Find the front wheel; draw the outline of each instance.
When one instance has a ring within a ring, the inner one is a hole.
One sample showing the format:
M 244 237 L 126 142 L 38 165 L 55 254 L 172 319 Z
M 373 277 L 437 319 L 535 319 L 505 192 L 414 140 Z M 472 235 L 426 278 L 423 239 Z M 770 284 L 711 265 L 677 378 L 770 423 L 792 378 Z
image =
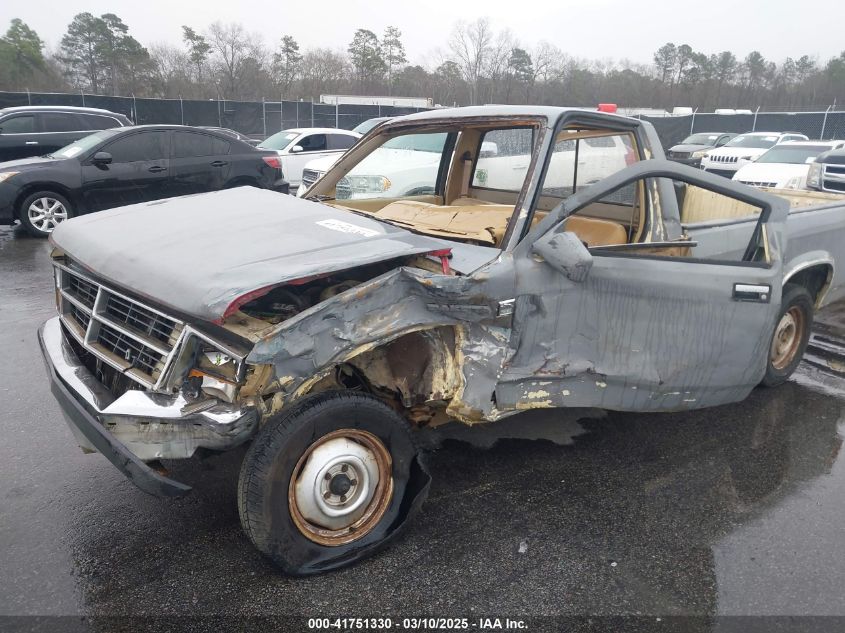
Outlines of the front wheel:
M 27 196 L 23 201 L 19 209 L 19 219 L 26 230 L 35 237 L 46 237 L 50 235 L 57 225 L 73 216 L 73 210 L 68 200 L 63 196 L 57 193 L 49 191 L 40 191 Z
M 310 396 L 269 420 L 256 437 L 242 464 L 238 489 L 239 508 L 242 526 L 256 548 L 288 574 L 306 575 L 347 565 L 369 554 L 398 533 L 398 529 L 416 512 L 427 494 L 429 478 L 421 464 L 409 424 L 392 409 L 373 397 L 359 393 L 329 392 Z
M 779 385 L 786 381 L 799 365 L 809 340 L 813 319 L 813 298 L 804 286 L 788 284 L 784 286 L 780 311 L 770 344 L 770 351 L 765 376 L 760 384 L 770 387 Z

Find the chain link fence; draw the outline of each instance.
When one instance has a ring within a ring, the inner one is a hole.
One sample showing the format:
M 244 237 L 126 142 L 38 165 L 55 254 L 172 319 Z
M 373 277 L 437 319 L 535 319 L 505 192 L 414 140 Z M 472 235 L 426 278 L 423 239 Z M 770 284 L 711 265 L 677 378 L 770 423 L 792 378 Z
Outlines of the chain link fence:
M 0 92 L 0 108 L 16 106 L 40 105 L 78 106 L 100 108 L 124 114 L 138 124 L 175 124 L 222 127 L 232 129 L 254 138 L 265 138 L 283 129 L 302 127 L 322 127 L 351 129 L 367 119 L 382 116 L 397 116 L 417 112 L 424 109 L 392 106 L 358 105 L 349 104 L 333 105 L 299 101 L 251 102 L 247 101 L 159 99 L 62 93 Z
M 419 108 L 366 105 L 331 105 L 300 101 L 255 101 L 156 99 L 61 93 L 0 92 L 0 107 L 35 105 L 58 105 L 96 107 L 124 114 L 139 124 L 179 124 L 230 128 L 254 138 L 265 138 L 281 130 L 299 127 L 322 127 L 351 129 L 367 119 L 383 116 L 398 116 L 424 110 Z M 829 108 L 825 111 L 807 112 L 757 112 L 749 114 L 727 114 L 699 113 L 681 116 L 640 116 L 654 125 L 664 147 L 669 148 L 694 132 L 730 132 L 741 133 L 751 131 L 784 132 L 799 132 L 813 139 L 845 139 L 845 111 Z

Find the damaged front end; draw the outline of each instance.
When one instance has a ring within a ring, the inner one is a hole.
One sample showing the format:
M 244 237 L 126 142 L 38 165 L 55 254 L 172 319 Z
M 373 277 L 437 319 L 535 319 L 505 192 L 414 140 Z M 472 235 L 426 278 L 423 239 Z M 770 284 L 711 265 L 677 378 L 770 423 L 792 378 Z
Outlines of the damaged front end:
M 183 320 L 163 312 L 107 285 L 82 270 L 59 252 L 54 253 L 57 316 L 46 323 L 39 332 L 42 350 L 54 379 L 73 392 L 75 399 L 89 416 L 134 456 L 143 461 L 189 458 L 199 449 L 228 450 L 249 439 L 258 427 L 260 408 L 254 402 L 239 397 L 238 390 L 245 373 L 244 358 L 247 350 L 234 340 L 216 340 Z M 95 443 L 75 424 L 70 424 L 83 450 L 99 450 Z
M 56 393 L 81 448 L 103 453 L 141 488 L 159 494 L 183 494 L 181 484 L 162 493 L 160 475 L 144 463 L 189 458 L 199 450 L 226 451 L 250 440 L 268 418 L 308 394 L 334 390 L 362 391 L 381 399 L 417 427 L 457 419 L 472 423 L 499 416 L 491 396 L 508 347 L 510 316 L 499 314 L 499 303 L 488 295 L 486 274 L 467 276 L 460 271 L 489 255 L 467 248 L 453 256 L 449 250 L 433 250 L 289 280 L 234 296 L 213 321 L 197 319 L 141 299 L 93 273 L 57 248 L 53 253 L 58 316 L 41 327 L 40 340 Z M 142 471 L 147 483 L 138 483 Z
M 254 344 L 245 361 L 250 369 L 241 393 L 260 397 L 268 416 L 309 393 L 338 389 L 362 390 L 377 396 L 418 426 L 456 419 L 471 423 L 498 417 L 491 395 L 508 349 L 511 316 L 499 313 L 498 302 L 487 295 L 485 275 L 471 277 L 444 271 L 435 257 L 416 257 L 386 265 L 361 268 L 298 285 L 285 285 L 243 305 L 223 321 L 221 325 L 249 339 Z

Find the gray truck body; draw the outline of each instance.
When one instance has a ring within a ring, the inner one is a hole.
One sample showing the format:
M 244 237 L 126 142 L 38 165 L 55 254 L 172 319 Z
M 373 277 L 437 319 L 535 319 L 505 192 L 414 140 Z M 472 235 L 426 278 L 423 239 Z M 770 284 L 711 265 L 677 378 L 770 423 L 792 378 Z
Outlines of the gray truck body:
M 493 106 L 421 113 L 395 119 L 371 132 L 328 172 L 344 174 L 381 134 L 465 124 L 531 122 L 539 131 L 531 165 L 500 248 L 437 238 L 322 204 L 261 191 L 234 190 L 114 210 L 61 224 L 51 238 L 56 248 L 60 317 L 47 323 L 40 339 L 60 400 L 74 399 L 82 407 L 64 407 L 82 445 L 103 452 L 103 443 L 116 446 L 108 457 L 137 482 L 140 460 L 189 456 L 199 447 L 228 448 L 249 439 L 263 420 L 307 394 L 335 384 L 338 368 L 349 367 L 376 393 L 390 395 L 414 422 L 426 424 L 441 415 L 469 423 L 490 421 L 530 408 L 589 407 L 636 411 L 666 411 L 719 405 L 743 399 L 762 379 L 784 284 L 801 278 L 813 288 L 817 307 L 842 297 L 843 284 L 835 265 L 845 249 L 845 202 L 792 210 L 786 199 L 667 161 L 652 126 L 639 120 L 563 108 Z M 636 134 L 640 162 L 568 197 L 537 223 L 531 219 L 555 131 L 566 125 L 594 126 Z M 126 376 L 140 376 L 131 352 L 124 367 L 97 347 L 97 332 L 115 325 L 101 308 L 116 297 L 177 323 L 163 346 L 162 367 L 138 378 L 146 388 L 111 394 L 78 357 L 81 348 Z M 643 242 L 622 248 L 586 248 L 562 229 L 565 218 L 630 183 L 647 182 L 649 204 Z M 341 284 L 289 318 L 263 325 L 237 311 L 245 302 L 280 287 L 292 289 L 372 264 L 384 266 L 347 288 Z M 757 216 L 683 224 L 674 180 L 760 208 Z M 197 402 L 179 390 L 190 360 L 209 345 L 234 364 L 231 383 L 210 386 Z M 667 243 L 693 246 L 687 257 L 636 255 L 641 246 L 660 248 Z M 94 290 L 91 306 L 81 305 L 68 288 L 80 278 Z M 168 488 L 159 478 L 138 484 L 160 494 L 182 494 L 182 488 Z M 244 207 L 243 224 L 232 226 L 235 206 Z M 323 178 L 308 193 L 320 196 Z M 763 255 L 744 257 L 755 246 Z

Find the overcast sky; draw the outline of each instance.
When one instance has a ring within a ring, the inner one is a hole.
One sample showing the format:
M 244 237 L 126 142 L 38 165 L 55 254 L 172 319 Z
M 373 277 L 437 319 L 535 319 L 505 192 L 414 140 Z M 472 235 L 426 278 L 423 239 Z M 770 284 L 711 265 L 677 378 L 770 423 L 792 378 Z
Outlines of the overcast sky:
M 453 21 L 488 16 L 496 30 L 508 27 L 529 51 L 538 41 L 546 39 L 571 56 L 594 59 L 625 59 L 650 64 L 654 50 L 666 42 L 687 43 L 695 49 L 709 53 L 730 49 L 742 57 L 754 48 L 773 61 L 809 54 L 823 62 L 845 49 L 845 0 L 709 0 L 702 2 L 651 0 L 481 0 L 373 0 L 363 1 L 312 0 L 287 2 L 279 0 L 136 0 L 131 2 L 62 0 L 5 0 L 0 5 L 3 31 L 11 18 L 19 17 L 37 31 L 51 49 L 56 47 L 73 16 L 78 12 L 116 13 L 130 26 L 130 32 L 144 45 L 161 42 L 181 43 L 181 25 L 187 24 L 201 31 L 214 20 L 239 22 L 273 48 L 283 34 L 292 34 L 303 47 L 324 46 L 345 50 L 356 28 L 368 28 L 380 35 L 388 24 L 400 27 L 411 64 L 436 62 L 435 48 L 445 49 Z

